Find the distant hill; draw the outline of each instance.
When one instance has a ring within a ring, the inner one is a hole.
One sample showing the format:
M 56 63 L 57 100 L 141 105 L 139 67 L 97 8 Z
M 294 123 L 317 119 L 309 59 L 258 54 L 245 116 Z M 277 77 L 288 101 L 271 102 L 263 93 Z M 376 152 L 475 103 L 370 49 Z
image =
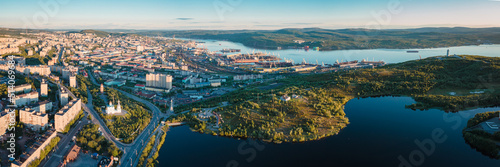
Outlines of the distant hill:
M 30 29 L 26 30 L 27 29 L 22 29 L 4 28 L 0 28 L 0 37 L 4 37 L 8 36 L 13 37 L 27 37 L 27 36 L 20 33 L 24 33 L 28 32 L 30 33 L 43 32 L 43 30 L 34 30 Z
M 92 33 L 96 35 L 98 37 L 107 37 L 110 33 L 104 31 L 94 30 L 83 30 L 79 31 L 70 31 L 66 33 L 79 33 L 83 34 L 88 33 Z
M 376 49 L 380 48 L 397 49 L 422 48 L 430 48 L 471 45 L 488 44 L 500 44 L 500 28 L 476 28 L 457 27 L 453 28 L 434 28 L 400 29 L 377 30 L 369 29 L 335 29 L 308 28 L 300 29 L 292 28 L 277 30 L 198 30 L 176 31 L 138 31 L 137 34 L 156 36 L 173 36 L 187 38 L 205 39 L 226 40 L 234 42 L 238 42 L 250 47 L 266 49 L 289 48 L 300 48 L 305 46 L 314 47 L 319 47 L 323 50 L 367 49 Z M 304 40 L 305 42 L 300 44 L 293 41 L 296 40 Z

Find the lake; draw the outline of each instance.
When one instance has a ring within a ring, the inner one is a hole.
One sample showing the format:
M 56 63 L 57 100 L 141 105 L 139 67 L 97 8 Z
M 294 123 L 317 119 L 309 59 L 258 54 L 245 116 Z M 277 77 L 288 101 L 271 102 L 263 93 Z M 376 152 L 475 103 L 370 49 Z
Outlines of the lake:
M 309 63 L 332 64 L 337 61 L 350 61 L 357 60 L 361 61 L 362 59 L 373 60 L 377 61 L 382 60 L 388 63 L 397 63 L 406 61 L 419 59 L 421 55 L 422 58 L 435 56 L 446 55 L 449 48 L 450 52 L 450 55 L 477 55 L 493 57 L 498 57 L 500 52 L 500 45 L 490 45 L 466 46 L 443 48 L 417 49 L 378 49 L 356 50 L 346 50 L 324 51 L 318 51 L 299 49 L 271 50 L 264 50 L 247 47 L 242 44 L 228 41 L 206 40 L 200 40 L 196 39 L 195 41 L 204 42 L 198 47 L 204 47 L 212 51 L 219 51 L 223 49 L 241 49 L 241 53 L 266 52 L 271 54 L 278 55 L 283 59 L 288 59 L 292 60 L 296 63 L 300 63 L 304 60 Z M 420 53 L 407 53 L 408 50 L 416 50 Z M 187 41 L 191 39 L 183 39 Z
M 240 140 L 197 133 L 192 131 L 186 126 L 171 128 L 167 135 L 166 140 L 159 153 L 160 166 L 180 167 L 189 166 L 238 166 L 242 167 L 253 166 L 265 167 L 282 166 L 399 166 L 403 161 L 424 166 L 500 166 L 500 160 L 495 160 L 483 155 L 470 147 L 463 139 L 461 131 L 466 125 L 467 121 L 477 113 L 500 110 L 500 108 L 488 108 L 476 109 L 454 113 L 446 113 L 440 110 L 414 111 L 404 106 L 415 102 L 410 97 L 380 97 L 371 98 L 353 99 L 346 104 L 345 111 L 351 123 L 337 135 L 320 140 L 302 143 L 294 143 L 274 144 L 258 142 L 251 144 L 250 140 Z M 416 144 L 416 140 L 423 143 L 425 152 Z M 432 139 L 437 135 L 439 140 Z

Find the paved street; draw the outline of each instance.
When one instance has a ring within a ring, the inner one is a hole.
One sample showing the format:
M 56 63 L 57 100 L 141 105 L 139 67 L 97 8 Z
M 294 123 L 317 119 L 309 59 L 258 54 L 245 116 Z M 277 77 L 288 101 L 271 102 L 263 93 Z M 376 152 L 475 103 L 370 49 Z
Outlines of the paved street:
M 116 89 L 120 92 L 126 96 L 132 99 L 142 103 L 146 105 L 147 107 L 151 109 L 152 113 L 152 118 L 150 123 L 136 139 L 135 141 L 130 144 L 124 144 L 116 140 L 112 140 L 118 147 L 124 151 L 124 153 L 120 161 L 121 166 L 135 166 L 138 162 L 139 157 L 143 149 L 148 142 L 154 129 L 159 125 L 159 121 L 162 116 L 160 109 L 153 104 L 148 101 L 135 96 L 129 93 Z M 101 86 L 95 80 L 92 73 L 88 71 L 91 82 L 96 85 Z M 89 105 L 87 108 L 96 113 Z M 100 123 L 103 120 L 99 120 Z M 96 117 L 99 118 L 101 117 Z

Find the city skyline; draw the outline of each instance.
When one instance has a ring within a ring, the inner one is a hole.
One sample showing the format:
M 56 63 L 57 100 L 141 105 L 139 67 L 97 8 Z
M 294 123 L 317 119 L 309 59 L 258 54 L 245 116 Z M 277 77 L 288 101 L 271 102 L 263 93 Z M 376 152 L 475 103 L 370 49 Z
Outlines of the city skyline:
M 222 29 L 271 29 L 316 27 L 331 29 L 354 28 L 393 29 L 427 27 L 454 27 L 458 26 L 473 27 L 500 27 L 500 12 L 496 9 L 500 6 L 500 2 L 493 0 L 483 0 L 479 1 L 467 0 L 452 1 L 448 0 L 433 1 L 427 0 L 416 1 L 402 0 L 371 1 L 363 0 L 354 2 L 314 0 L 306 2 L 295 0 L 285 2 L 281 1 L 266 2 L 261 0 L 247 1 L 228 1 L 224 0 L 204 1 L 197 0 L 177 1 L 168 1 L 150 0 L 138 2 L 134 1 L 107 1 L 103 2 L 94 0 L 85 1 L 63 0 L 54 0 L 32 1 L 23 0 L 0 2 L 3 6 L 8 7 L 0 12 L 0 27 L 11 28 L 50 29 L 155 29 L 159 30 Z

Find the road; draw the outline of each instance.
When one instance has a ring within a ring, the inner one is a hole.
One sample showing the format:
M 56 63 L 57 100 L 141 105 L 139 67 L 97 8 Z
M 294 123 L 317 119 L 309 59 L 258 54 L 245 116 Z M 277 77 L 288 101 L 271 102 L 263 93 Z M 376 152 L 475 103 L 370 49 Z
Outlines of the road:
M 57 135 L 61 137 L 61 138 L 60 142 L 58 144 L 54 149 L 51 154 L 47 155 L 47 157 L 41 162 L 39 166 L 46 167 L 44 166 L 50 167 L 59 165 L 59 163 L 63 161 L 63 158 L 72 146 L 70 142 L 72 141 L 73 136 L 75 136 L 82 127 L 87 124 L 87 121 L 82 120 L 82 121 L 77 122 L 76 126 L 71 129 L 68 133 L 63 135 Z M 56 84 L 69 92 L 69 94 L 72 98 L 76 98 L 75 95 L 62 85 L 58 83 L 53 83 Z M 35 78 L 41 81 L 43 79 L 39 76 L 32 76 Z M 87 113 L 84 113 L 84 119 L 87 115 Z M 46 80 L 50 82 L 50 80 L 46 79 Z
M 152 149 L 149 153 L 148 157 L 144 160 L 147 161 L 147 159 L 151 158 L 157 150 L 157 147 L 160 141 L 163 134 L 167 132 L 163 130 L 164 125 L 160 125 L 157 129 L 153 134 L 155 134 L 157 133 L 157 136 L 156 136 Z M 145 167 L 147 166 L 147 163 L 145 163 Z M 138 166 L 138 164 L 137 164 L 134 166 Z M 161 132 L 159 133 L 156 132 Z M 136 162 L 138 163 L 138 161 Z
M 123 143 L 119 141 L 114 137 L 109 129 L 99 115 L 94 109 L 92 103 L 92 95 L 88 89 L 88 104 L 82 105 L 86 116 L 88 114 L 92 115 L 92 122 L 95 124 L 100 126 L 102 134 L 105 138 L 114 143 L 118 148 L 124 152 L 123 156 L 120 160 L 120 166 L 128 166 L 137 165 L 140 154 L 151 136 L 152 133 L 158 124 L 161 117 L 163 116 L 158 108 L 149 102 L 134 96 L 126 92 L 119 90 L 118 91 L 131 98 L 145 104 L 152 110 L 153 116 L 150 123 L 136 139 L 136 140 L 129 144 Z M 71 129 L 68 135 L 64 136 L 56 149 L 53 154 L 49 155 L 48 159 L 46 159 L 46 162 L 39 166 L 57 166 L 61 162 L 64 155 L 68 152 L 70 147 L 68 144 L 72 139 L 72 138 L 83 125 L 87 124 L 88 121 L 81 121 L 76 127 Z M 59 83 L 55 83 L 61 88 L 68 92 L 73 99 L 77 98 L 68 88 L 63 85 Z M 97 85 L 97 83 L 91 74 L 90 77 L 93 83 Z
M 39 166 L 45 167 L 49 167 L 58 166 L 62 161 L 63 163 L 64 157 L 71 148 L 74 143 L 70 143 L 72 140 L 73 136 L 75 136 L 82 127 L 87 124 L 88 120 L 87 122 L 84 117 L 79 123 L 66 134 L 64 135 L 58 135 L 61 137 L 61 141 L 58 144 L 54 149 L 51 154 L 48 155 L 45 159 Z
M 120 150 L 124 151 L 127 147 L 131 146 L 131 144 L 126 144 L 119 141 L 114 137 L 104 121 L 100 118 L 99 114 L 94 109 L 94 107 L 92 103 L 93 98 L 90 92 L 90 90 L 87 90 L 88 97 L 87 98 L 88 103 L 82 106 L 86 112 L 92 115 L 92 121 L 94 124 L 99 126 L 103 136 L 110 141 L 112 141 Z
M 116 145 L 121 147 L 124 152 L 123 156 L 121 157 L 120 162 L 121 166 L 133 166 L 137 164 L 141 153 L 144 148 L 148 142 L 155 129 L 159 123 L 160 118 L 166 117 L 167 115 L 162 114 L 159 108 L 154 105 L 148 101 L 135 96 L 122 90 L 115 89 L 120 92 L 126 96 L 134 100 L 142 103 L 146 105 L 152 112 L 152 118 L 148 126 L 144 129 L 142 133 L 138 135 L 136 139 L 130 144 L 124 144 L 116 140 L 112 140 Z M 96 81 L 92 73 L 88 70 L 89 77 L 92 83 L 98 86 L 101 86 Z M 93 106 L 91 109 L 90 106 L 86 108 L 88 108 L 96 114 L 97 112 L 93 111 Z M 97 117 L 101 123 L 100 117 Z M 103 128 L 106 129 L 108 128 Z

